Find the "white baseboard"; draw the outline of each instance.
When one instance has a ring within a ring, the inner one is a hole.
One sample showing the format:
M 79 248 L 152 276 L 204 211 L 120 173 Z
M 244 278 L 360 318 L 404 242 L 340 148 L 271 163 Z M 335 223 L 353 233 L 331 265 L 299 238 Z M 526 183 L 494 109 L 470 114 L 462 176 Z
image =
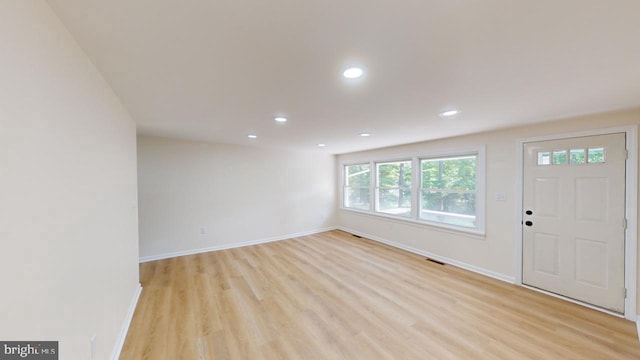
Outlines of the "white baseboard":
M 639 341 L 640 341 L 640 315 L 637 315 L 636 318 L 637 333 Z
M 140 257 L 139 262 L 141 263 L 176 257 L 196 254 L 242 247 L 267 243 L 284 240 L 296 237 L 306 236 L 337 229 L 337 227 L 328 227 L 319 229 L 291 234 L 284 235 L 236 243 L 227 244 L 203 248 L 181 251 L 163 254 L 141 257 Z
M 133 297 L 120 332 L 120 334 L 114 347 L 111 358 L 113 360 L 118 360 L 124 344 L 137 304 L 142 291 L 142 287 L 141 284 L 138 284 Z
M 338 229 L 366 238 L 394 247 L 430 258 L 438 261 L 458 267 L 486 276 L 509 283 L 514 284 L 516 279 L 513 277 L 491 271 L 468 264 L 415 248 L 379 237 L 361 232 L 359 231 L 343 227 L 338 227 Z

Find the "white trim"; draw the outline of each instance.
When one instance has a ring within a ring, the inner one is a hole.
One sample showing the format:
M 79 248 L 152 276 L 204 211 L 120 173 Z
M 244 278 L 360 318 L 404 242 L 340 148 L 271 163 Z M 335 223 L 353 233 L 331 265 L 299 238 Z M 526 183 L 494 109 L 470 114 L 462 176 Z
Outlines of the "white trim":
M 181 251 L 149 256 L 144 257 L 140 257 L 139 262 L 141 263 L 176 257 L 203 253 L 236 248 L 267 243 L 284 240 L 296 237 L 311 235 L 336 229 L 336 227 L 329 227 L 291 234 L 253 240 L 243 242 L 220 245 L 210 247 L 195 249 Z
M 133 297 L 124 321 L 118 338 L 113 350 L 111 358 L 113 360 L 118 360 L 126 339 L 127 334 L 138 302 L 140 296 L 143 288 L 142 288 L 141 284 L 138 284 Z
M 423 220 L 416 220 L 409 218 L 384 214 L 385 213 L 373 213 L 369 211 L 346 208 L 340 208 L 339 210 L 354 214 L 355 215 L 371 217 L 377 220 L 384 220 L 425 229 L 447 233 L 481 240 L 485 239 L 485 234 L 475 230 L 442 223 L 431 222 Z
M 486 149 L 486 144 L 479 144 L 474 146 L 461 146 L 456 148 L 440 149 L 429 152 L 423 153 L 419 153 L 417 157 L 420 159 L 432 159 L 447 158 L 468 155 L 475 155 L 482 151 L 484 152 Z
M 365 211 L 369 212 L 373 211 L 373 203 L 374 199 L 373 192 L 373 173 L 375 165 L 372 161 L 367 161 L 365 162 L 343 163 L 339 166 L 341 167 L 340 174 L 341 179 L 340 182 L 340 208 L 345 208 L 344 205 L 345 202 L 344 191 L 347 186 L 346 183 L 346 173 L 345 168 L 348 166 L 369 165 L 369 183 L 370 183 L 368 187 L 369 191 L 369 210 L 357 210 L 360 211 Z M 349 187 L 352 188 L 368 188 L 363 186 L 359 186 L 357 187 Z M 356 209 L 354 208 L 347 208 L 350 209 Z
M 633 125 L 591 130 L 578 132 L 548 135 L 517 139 L 516 148 L 516 164 L 517 168 L 516 191 L 516 220 L 522 220 L 523 174 L 523 149 L 524 143 L 530 142 L 609 134 L 616 133 L 625 133 L 628 156 L 626 163 L 626 177 L 625 181 L 626 191 L 625 204 L 626 202 L 625 214 L 628 224 L 625 234 L 625 286 L 627 290 L 627 296 L 625 303 L 624 318 L 633 321 L 637 319 L 636 308 L 637 286 L 636 280 L 637 276 L 637 244 L 638 226 L 637 222 L 638 214 L 638 125 Z M 516 233 L 515 256 L 516 270 L 515 275 L 516 285 L 522 285 L 522 226 L 521 222 L 516 221 Z M 603 311 L 603 309 L 595 307 L 595 309 Z M 568 298 L 560 297 L 569 300 Z
M 518 139 L 516 146 L 516 180 L 515 207 L 516 205 L 515 214 L 516 212 L 515 225 L 516 229 L 514 233 L 516 234 L 515 251 L 515 284 L 522 286 L 522 273 L 523 269 L 522 260 L 523 255 L 522 250 L 523 245 L 522 242 L 522 224 L 523 214 L 522 210 L 523 206 L 523 184 L 524 174 L 523 149 L 525 141 L 524 139 Z
M 640 341 L 640 316 L 637 316 L 636 321 L 637 333 L 639 341 Z
M 355 230 L 340 226 L 337 229 L 350 233 L 385 244 L 390 246 L 423 256 L 448 264 L 476 273 L 496 279 L 508 283 L 513 284 L 515 279 L 513 277 L 488 270 L 445 257 L 426 251 L 418 249 L 402 244 L 395 242 L 376 236 L 368 234 Z
M 638 126 L 631 126 L 626 129 L 627 145 L 628 156 L 626 164 L 626 208 L 627 228 L 625 232 L 625 287 L 627 290 L 627 297 L 625 300 L 625 318 L 632 320 L 636 317 L 637 305 L 637 249 L 638 227 L 637 221 L 638 217 L 638 148 Z

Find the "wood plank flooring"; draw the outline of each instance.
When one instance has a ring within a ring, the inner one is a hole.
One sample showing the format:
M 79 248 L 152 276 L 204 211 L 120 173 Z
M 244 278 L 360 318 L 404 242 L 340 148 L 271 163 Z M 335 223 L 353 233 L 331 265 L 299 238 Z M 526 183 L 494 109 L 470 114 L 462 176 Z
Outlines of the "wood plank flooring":
M 325 233 L 266 244 L 145 263 L 141 265 L 141 281 L 144 289 L 134 316 L 120 359 L 456 359 L 640 359 L 640 348 L 634 323 L 448 265 L 440 265 L 427 261 L 422 257 L 339 231 Z

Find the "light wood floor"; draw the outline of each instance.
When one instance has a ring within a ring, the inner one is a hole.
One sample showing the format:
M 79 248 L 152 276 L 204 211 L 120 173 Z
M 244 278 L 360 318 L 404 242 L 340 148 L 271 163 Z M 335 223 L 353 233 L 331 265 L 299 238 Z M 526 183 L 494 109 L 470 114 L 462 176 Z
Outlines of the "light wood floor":
M 261 245 L 144 263 L 141 267 L 143 291 L 120 359 L 437 359 L 640 359 L 640 349 L 634 323 L 447 265 L 438 265 L 418 256 L 339 231 L 320 234 Z

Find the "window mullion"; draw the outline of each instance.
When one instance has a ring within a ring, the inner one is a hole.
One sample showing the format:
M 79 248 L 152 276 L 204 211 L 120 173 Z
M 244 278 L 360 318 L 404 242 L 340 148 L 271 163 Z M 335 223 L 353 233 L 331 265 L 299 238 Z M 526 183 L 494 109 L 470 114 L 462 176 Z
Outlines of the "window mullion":
M 422 169 L 420 166 L 420 160 L 415 156 L 411 160 L 412 164 L 411 185 L 411 214 L 413 214 L 412 218 L 415 220 L 420 220 L 420 190 L 419 190 L 422 186 L 421 182 L 422 180 Z
M 370 174 L 369 190 L 370 200 L 370 211 L 375 212 L 377 208 L 376 196 L 375 192 L 376 192 L 378 178 L 376 165 L 373 161 L 369 161 L 369 168 L 371 169 Z

